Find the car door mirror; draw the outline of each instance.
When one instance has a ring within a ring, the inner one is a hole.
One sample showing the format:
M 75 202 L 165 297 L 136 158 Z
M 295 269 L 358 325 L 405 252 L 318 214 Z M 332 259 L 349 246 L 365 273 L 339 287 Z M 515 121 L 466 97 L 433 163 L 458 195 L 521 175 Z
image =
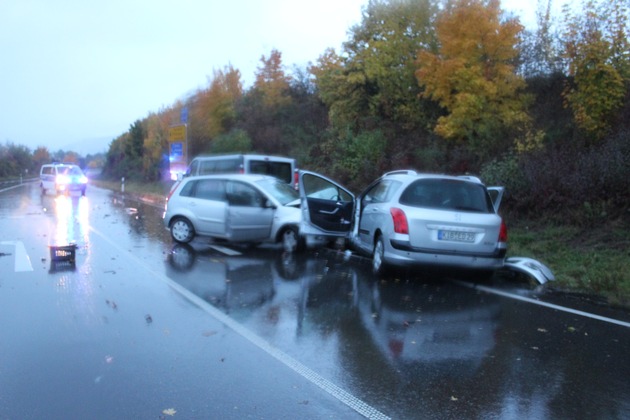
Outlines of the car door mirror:
M 264 199 L 262 205 L 263 209 L 264 208 L 276 209 L 276 207 L 271 200 L 267 199 Z

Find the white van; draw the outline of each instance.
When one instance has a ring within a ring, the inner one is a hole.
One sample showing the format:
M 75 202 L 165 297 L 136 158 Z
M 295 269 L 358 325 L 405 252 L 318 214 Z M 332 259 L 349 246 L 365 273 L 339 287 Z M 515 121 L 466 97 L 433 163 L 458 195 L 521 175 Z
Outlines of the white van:
M 43 195 L 48 191 L 52 191 L 56 194 L 63 193 L 67 194 L 73 191 L 80 191 L 81 195 L 85 196 L 88 179 L 78 165 L 68 163 L 43 164 L 40 170 L 40 186 Z
M 232 155 L 223 155 L 199 156 L 193 159 L 188 167 L 184 176 L 192 176 L 216 174 L 236 173 L 269 175 L 279 179 L 293 186 L 296 182 L 295 176 L 296 164 L 296 160 L 291 158 L 272 156 L 249 154 L 234 154 Z

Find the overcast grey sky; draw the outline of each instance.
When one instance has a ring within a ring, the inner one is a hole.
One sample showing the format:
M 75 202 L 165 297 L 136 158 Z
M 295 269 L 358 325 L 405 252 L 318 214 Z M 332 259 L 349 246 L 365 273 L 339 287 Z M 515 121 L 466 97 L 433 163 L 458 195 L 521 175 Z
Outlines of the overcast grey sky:
M 285 66 L 304 66 L 315 61 L 329 47 L 338 49 L 347 38 L 347 31 L 361 20 L 361 11 L 367 0 L 84 0 L 0 0 L 0 59 L 2 63 L 0 82 L 0 143 L 9 142 L 34 149 L 41 145 L 52 151 L 60 149 L 89 153 L 105 151 L 114 138 L 127 131 L 133 122 L 174 103 L 188 93 L 205 86 L 213 72 L 230 64 L 241 72 L 246 88 L 250 85 L 262 55 L 268 56 L 272 49 L 280 50 Z

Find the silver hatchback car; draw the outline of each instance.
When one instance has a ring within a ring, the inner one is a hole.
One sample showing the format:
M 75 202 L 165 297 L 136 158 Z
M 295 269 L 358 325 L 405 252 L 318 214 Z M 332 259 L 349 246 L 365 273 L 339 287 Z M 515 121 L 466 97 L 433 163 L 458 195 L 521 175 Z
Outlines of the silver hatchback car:
M 374 272 L 381 272 L 387 265 L 397 266 L 422 265 L 482 270 L 489 273 L 503 267 L 507 246 L 507 228 L 498 211 L 503 193 L 503 187 L 486 187 L 477 177 L 424 174 L 408 170 L 387 173 L 372 183 L 356 199 L 349 191 L 325 177 L 311 172 L 300 172 L 300 192 L 302 203 L 302 232 L 347 238 L 354 248 L 372 256 Z
M 288 184 L 270 176 L 260 175 L 226 174 L 188 177 L 175 184 L 168 195 L 163 219 L 166 228 L 170 230 L 172 238 L 177 242 L 188 243 L 197 235 L 233 242 L 261 243 L 266 242 L 282 242 L 286 250 L 296 250 L 305 246 L 305 241 L 299 234 L 300 216 L 298 192 Z

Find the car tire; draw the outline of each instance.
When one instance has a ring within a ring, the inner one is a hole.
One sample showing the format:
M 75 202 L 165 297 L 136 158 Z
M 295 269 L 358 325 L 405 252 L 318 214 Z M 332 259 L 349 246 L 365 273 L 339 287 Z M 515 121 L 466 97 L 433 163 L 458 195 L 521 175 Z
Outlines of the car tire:
M 182 243 L 189 243 L 193 238 L 195 234 L 193 224 L 187 219 L 182 217 L 178 217 L 171 222 L 170 226 L 170 230 L 172 238 L 177 242 Z
M 282 245 L 285 252 L 301 252 L 305 247 L 305 242 L 304 238 L 299 235 L 299 230 L 295 227 L 288 227 L 282 231 L 281 238 Z
M 384 259 L 384 247 L 385 249 L 383 238 L 381 234 L 376 239 L 373 251 L 372 260 L 372 269 L 374 274 L 384 274 L 386 271 L 386 265 Z

